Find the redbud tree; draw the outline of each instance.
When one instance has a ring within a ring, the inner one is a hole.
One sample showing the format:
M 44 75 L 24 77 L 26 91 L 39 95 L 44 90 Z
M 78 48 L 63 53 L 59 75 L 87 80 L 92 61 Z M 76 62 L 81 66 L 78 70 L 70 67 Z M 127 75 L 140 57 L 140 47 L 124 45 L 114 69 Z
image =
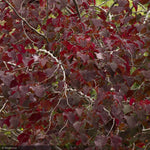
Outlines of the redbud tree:
M 150 49 L 150 0 L 98 0 L 57 0 L 1 0 L 0 3 L 0 145 L 13 145 L 17 146 L 26 145 L 46 145 L 51 146 L 55 149 L 74 149 L 99 150 L 103 149 L 118 150 L 135 150 L 148 149 L 150 146 Z

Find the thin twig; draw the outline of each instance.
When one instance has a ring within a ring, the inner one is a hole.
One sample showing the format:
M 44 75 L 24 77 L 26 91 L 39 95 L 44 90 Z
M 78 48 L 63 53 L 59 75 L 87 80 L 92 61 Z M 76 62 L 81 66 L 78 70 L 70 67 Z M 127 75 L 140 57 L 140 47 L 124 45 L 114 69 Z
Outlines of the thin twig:
M 109 136 L 115 125 L 115 118 L 113 118 L 113 123 L 107 135 L 108 136 Z
M 21 22 L 23 30 L 24 33 L 27 38 L 33 43 L 38 43 L 36 42 L 35 42 L 30 38 L 25 30 L 24 25 L 24 21 L 22 20 Z M 23 0 L 20 7 L 21 13 L 21 17 L 22 15 L 23 10 L 22 10 L 24 2 L 26 1 L 24 0 Z
M 79 18 L 81 18 L 80 15 L 80 14 L 77 2 L 75 1 L 77 0 L 73 0 L 77 13 Z
M 44 34 L 43 34 L 39 32 L 32 26 L 28 23 L 26 19 L 21 16 L 17 11 L 11 4 L 12 3 L 10 3 L 6 0 L 4 0 L 11 8 L 15 13 L 23 22 L 27 24 L 27 26 L 31 29 L 36 33 L 42 37 L 47 40 L 47 39 Z
M 57 67 L 51 75 L 47 78 L 39 83 L 40 84 L 42 84 L 50 79 L 54 76 L 56 72 L 59 68 L 59 65 L 57 65 Z
M 89 103 L 93 104 L 94 103 L 94 99 L 89 96 L 85 95 L 83 92 L 79 91 L 76 89 L 71 88 L 67 88 L 68 91 L 71 91 L 76 92 L 81 96 L 85 98 Z
M 140 2 L 137 2 L 143 9 L 147 10 L 145 6 L 144 8 L 144 4 L 143 6 Z
M 56 105 L 51 111 L 49 118 L 49 124 L 46 132 L 47 134 L 51 126 L 52 122 L 52 117 L 54 112 L 60 103 L 62 99 L 60 98 L 57 104 Z
M 150 142 L 145 146 L 144 150 L 148 150 L 148 148 L 150 144 Z
M 3 62 L 4 64 L 7 69 L 8 71 L 9 69 L 7 63 L 4 61 Z
M 58 58 L 54 56 L 51 52 L 44 49 L 40 49 L 37 51 L 42 52 L 43 52 L 48 55 L 55 60 L 58 64 L 57 68 L 58 67 L 60 66 L 61 69 L 63 74 L 64 89 L 64 96 L 66 97 L 67 103 L 67 104 L 70 108 L 71 106 L 68 101 L 67 90 L 68 86 L 67 88 L 66 77 L 66 75 L 65 70 L 60 59 L 59 61 Z M 53 113 L 60 103 L 62 99 L 59 99 L 58 103 L 56 105 L 51 112 L 49 118 L 49 125 L 47 130 L 46 133 L 48 132 L 51 126 L 51 124 Z
M 93 5 L 95 6 L 91 6 L 91 9 L 93 7 L 101 10 L 105 12 L 106 14 L 107 11 L 103 8 L 99 6 Z
M 145 129 L 144 127 L 142 130 L 142 132 L 145 132 L 150 131 L 150 128 Z
M 6 105 L 8 101 L 7 99 L 6 101 L 0 110 L 0 114 L 2 112 Z
M 116 0 L 114 2 L 110 7 L 106 15 L 107 18 L 108 16 L 109 15 L 111 10 L 117 2 Z
M 59 133 L 62 132 L 63 129 L 67 126 L 68 122 L 68 119 L 65 124 L 59 131 Z
M 23 31 L 26 37 L 33 43 L 38 43 L 36 42 L 35 42 L 28 36 L 26 30 L 25 32 L 24 23 L 25 22 L 21 21 L 22 25 Z
M 57 62 L 61 69 L 63 74 L 64 90 L 64 93 L 63 93 L 66 98 L 67 102 L 67 104 L 70 108 L 71 106 L 69 103 L 67 95 L 67 87 L 68 89 L 66 81 L 66 75 L 65 70 L 60 59 L 59 61 L 58 58 L 54 56 L 51 52 L 44 49 L 40 49 L 37 51 L 42 52 L 43 52 L 47 54 L 51 57 Z
M 60 65 L 62 65 L 61 61 L 57 59 L 58 58 L 54 56 L 51 52 L 46 50 L 47 49 L 40 49 L 37 51 L 42 52 L 43 52 L 47 54 L 51 57 Z M 64 69 L 63 68 L 63 70 L 64 70 Z
M 62 150 L 60 147 L 56 146 L 55 145 L 56 150 Z
M 149 10 L 146 15 L 145 19 L 143 23 L 144 24 L 147 22 L 149 14 L 150 14 L 150 10 Z
M 65 9 L 66 9 L 66 10 L 69 14 L 73 14 L 75 12 L 72 12 L 72 11 L 67 5 Z
M 135 143 L 133 143 L 133 145 L 132 150 L 135 150 Z
M 110 112 L 110 111 L 105 108 L 103 108 L 104 112 L 105 110 L 111 118 L 112 120 L 113 118 L 113 122 L 111 127 L 107 135 L 108 136 L 109 136 L 113 129 L 115 125 L 115 118 L 113 117 L 112 116 Z
M 110 0 L 106 0 L 99 5 L 100 6 L 101 6 L 108 2 Z

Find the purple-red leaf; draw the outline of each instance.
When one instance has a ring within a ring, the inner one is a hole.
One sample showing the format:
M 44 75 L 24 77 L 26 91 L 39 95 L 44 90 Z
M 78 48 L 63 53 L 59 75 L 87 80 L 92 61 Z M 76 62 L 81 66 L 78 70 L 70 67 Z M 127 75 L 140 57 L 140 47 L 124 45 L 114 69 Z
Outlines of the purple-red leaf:
M 95 144 L 95 146 L 101 149 L 106 145 L 108 138 L 106 136 L 102 135 L 98 135 L 98 137 L 97 135 L 94 142 Z
M 36 50 L 32 48 L 30 49 L 26 49 L 26 51 L 32 54 L 35 54 L 36 52 Z
M 32 89 L 35 93 L 35 95 L 39 97 L 43 97 L 44 95 L 45 88 L 44 87 L 39 85 L 39 86 L 32 87 Z
M 24 143 L 28 141 L 30 137 L 30 134 L 24 133 L 20 134 L 17 138 L 18 139 L 20 144 Z
M 112 135 L 111 138 L 111 143 L 112 147 L 113 147 L 119 150 L 119 146 L 121 146 L 122 142 L 122 138 L 117 135 Z
M 33 122 L 37 122 L 38 121 L 42 118 L 42 115 L 39 111 L 38 113 L 34 113 L 29 117 L 29 121 Z

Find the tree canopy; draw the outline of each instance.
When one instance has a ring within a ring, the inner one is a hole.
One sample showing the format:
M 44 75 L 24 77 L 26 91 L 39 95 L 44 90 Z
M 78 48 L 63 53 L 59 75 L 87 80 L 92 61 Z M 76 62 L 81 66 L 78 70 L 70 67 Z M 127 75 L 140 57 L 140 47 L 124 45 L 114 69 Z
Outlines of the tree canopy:
M 72 149 L 99 150 L 103 149 L 118 150 L 139 150 L 143 149 L 148 150 L 150 147 L 150 50 L 150 0 L 38 0 L 1 0 L 0 3 L 0 145 L 9 145 L 18 146 L 29 145 L 27 146 L 40 145 L 51 146 L 55 149 Z

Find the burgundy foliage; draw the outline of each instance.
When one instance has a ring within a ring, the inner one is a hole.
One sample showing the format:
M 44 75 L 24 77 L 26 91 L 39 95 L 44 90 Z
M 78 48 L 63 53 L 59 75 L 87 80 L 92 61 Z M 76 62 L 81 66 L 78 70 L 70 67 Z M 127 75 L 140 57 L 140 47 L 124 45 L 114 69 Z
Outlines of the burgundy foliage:
M 139 4 L 148 9 L 150 8 L 150 0 L 133 0 L 130 5 L 128 0 L 116 0 L 110 8 L 105 5 L 98 7 L 95 0 L 41 0 L 37 1 L 7 0 L 0 0 L 0 109 L 0 144 L 17 145 L 48 145 L 63 149 L 84 149 L 88 150 L 101 149 L 124 150 L 139 149 L 149 146 L 150 132 L 150 38 L 150 21 L 147 14 L 148 10 L 144 13 L 138 13 Z M 11 141 L 8 137 L 12 138 Z

